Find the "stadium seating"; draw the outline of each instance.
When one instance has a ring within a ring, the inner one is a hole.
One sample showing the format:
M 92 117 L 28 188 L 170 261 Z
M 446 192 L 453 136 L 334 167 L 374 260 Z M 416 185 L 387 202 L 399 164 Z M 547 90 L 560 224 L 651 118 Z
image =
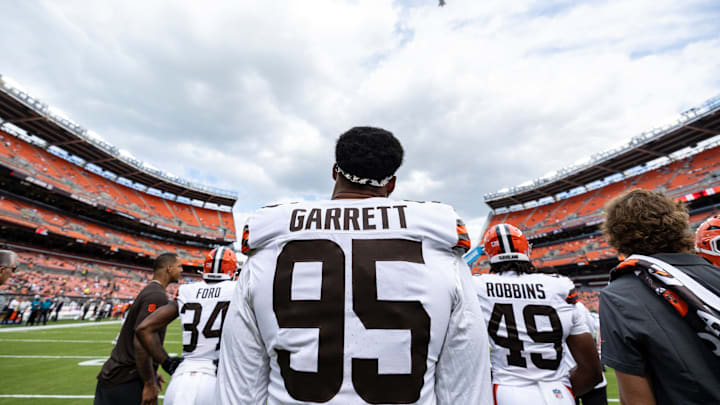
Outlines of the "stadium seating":
M 575 264 L 587 264 L 594 261 L 614 258 L 618 256 L 618 253 L 608 245 L 603 236 L 599 235 L 568 241 L 561 241 L 554 243 L 545 244 L 539 247 L 533 247 L 531 253 L 531 258 L 535 266 L 539 268 L 544 268 Z M 720 214 L 720 207 L 713 210 L 707 211 L 690 216 L 690 222 L 692 229 L 695 229 L 711 215 Z M 486 256 L 481 256 L 471 265 L 473 274 L 486 272 L 489 268 L 489 263 Z
M 107 179 L 47 152 L 43 149 L 0 131 L 0 163 L 38 178 L 58 188 L 78 195 L 124 213 L 173 229 L 186 231 L 216 239 L 235 239 L 235 226 L 232 214 L 171 201 L 149 194 L 138 191 Z
M 0 293 L 6 294 L 39 295 L 46 297 L 55 297 L 60 296 L 88 298 L 115 298 L 124 300 L 133 299 L 152 277 L 152 273 L 150 269 L 125 265 L 53 252 L 40 252 L 13 248 L 19 259 L 19 271 L 13 275 L 12 283 L 0 287 Z M 197 281 L 199 276 L 191 275 L 184 275 L 181 282 L 190 282 Z M 168 287 L 168 295 L 173 295 L 178 285 L 172 284 Z
M 665 192 L 675 197 L 720 185 L 720 145 L 697 154 L 618 182 L 572 197 L 541 206 L 507 213 L 500 213 L 493 216 L 488 223 L 488 227 L 501 223 L 510 223 L 522 229 L 528 236 L 545 234 L 560 228 L 585 222 L 601 217 L 603 207 L 614 197 L 630 189 L 641 188 Z
M 80 243 L 90 241 L 107 246 L 112 249 L 121 249 L 152 257 L 167 251 L 176 252 L 186 265 L 201 266 L 208 250 L 194 247 L 177 245 L 125 233 L 82 220 L 64 216 L 44 208 L 27 203 L 3 197 L 0 197 L 0 219 L 36 230 L 37 233 L 42 234 L 49 232 L 74 238 Z
M 587 199 L 587 203 L 577 211 L 577 217 L 581 218 L 601 211 L 604 206 L 615 196 L 619 194 L 633 186 L 631 179 L 628 179 L 608 185 L 598 190 L 593 194 L 592 198 Z
M 599 292 L 596 290 L 589 291 L 578 291 L 579 301 L 582 302 L 587 309 L 593 312 L 598 312 L 599 306 Z

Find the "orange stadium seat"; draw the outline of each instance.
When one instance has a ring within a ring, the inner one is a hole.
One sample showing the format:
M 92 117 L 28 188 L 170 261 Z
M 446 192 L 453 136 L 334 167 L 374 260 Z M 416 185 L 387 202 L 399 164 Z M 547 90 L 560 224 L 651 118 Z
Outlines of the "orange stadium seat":
M 141 192 L 114 182 L 49 153 L 38 147 L 0 131 L 0 161 L 25 172 L 59 188 L 102 203 L 117 210 L 177 230 L 184 229 L 212 238 L 235 238 L 235 233 L 231 213 L 220 213 L 216 211 L 168 201 L 162 198 Z
M 553 214 L 551 219 L 557 222 L 561 221 L 576 214 L 578 209 L 585 205 L 589 201 L 589 197 L 588 193 L 574 196 L 566 200 L 565 199 L 565 204 L 561 205 Z M 593 191 L 589 192 L 589 193 L 593 193 Z
M 523 228 L 529 230 L 545 220 L 555 207 L 552 203 L 537 207 L 534 211 L 526 220 L 523 225 Z
M 232 212 L 220 212 L 219 210 L 220 217 L 222 221 L 224 228 L 227 231 L 226 238 L 231 239 L 236 239 L 236 235 L 234 218 Z
M 671 174 L 670 170 L 668 166 L 665 166 L 649 171 L 638 176 L 639 178 L 635 184 L 634 184 L 633 188 L 640 188 L 648 190 L 655 190 L 659 189 L 662 185 L 668 181 Z
M 183 263 L 198 266 L 202 265 L 206 251 L 196 248 L 188 248 L 184 246 L 171 244 L 129 234 L 77 219 L 64 216 L 37 206 L 6 198 L 0 198 L 0 219 L 34 229 L 44 229 L 55 234 L 68 236 L 83 241 L 92 241 L 110 247 L 116 247 L 153 257 L 165 251 L 177 252 L 183 260 Z
M 603 207 L 614 197 L 635 188 L 663 191 L 675 197 L 720 185 L 720 145 L 693 156 L 676 161 L 664 166 L 583 194 L 542 206 L 524 210 L 507 213 L 497 214 L 491 217 L 486 229 L 499 223 L 509 223 L 517 226 L 529 235 L 536 235 L 548 233 L 563 226 L 563 222 L 585 218 L 593 218 L 601 215 Z
M 494 226 L 501 223 L 504 223 L 508 215 L 508 213 L 504 213 L 500 214 L 497 214 L 492 217 L 490 221 L 486 227 L 486 229 L 489 229 Z
M 219 230 L 223 226 L 222 223 L 219 211 L 212 210 L 204 208 L 194 207 L 190 207 L 194 211 L 201 225 L 207 228 L 211 229 L 215 229 Z
M 181 221 L 182 221 L 182 225 L 188 225 L 196 227 L 201 227 L 200 222 L 195 213 L 192 206 L 187 205 L 179 203 L 168 203 L 169 206 L 176 217 Z
M 587 216 L 591 214 L 600 213 L 605 205 L 614 197 L 621 194 L 631 188 L 632 183 L 632 179 L 627 179 L 622 181 L 610 184 L 598 190 L 598 192 L 591 198 L 588 201 L 583 207 L 578 210 L 577 215 L 579 217 Z

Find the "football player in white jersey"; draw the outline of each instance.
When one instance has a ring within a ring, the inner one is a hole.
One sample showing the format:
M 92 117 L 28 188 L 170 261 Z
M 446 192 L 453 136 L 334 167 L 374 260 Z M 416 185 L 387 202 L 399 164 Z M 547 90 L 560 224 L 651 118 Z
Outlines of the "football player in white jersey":
M 155 362 L 161 364 L 164 370 L 173 376 L 165 394 L 164 405 L 201 405 L 214 403 L 217 365 L 221 343 L 221 334 L 236 281 L 231 281 L 237 270 L 237 261 L 235 253 L 228 247 L 219 247 L 211 251 L 205 259 L 203 271 L 203 281 L 181 285 L 178 290 L 175 300 L 157 310 L 143 321 L 135 331 L 138 339 L 152 357 Z M 183 357 L 170 357 L 162 346 L 155 331 L 171 323 L 177 317 L 181 317 L 183 332 Z
M 331 405 L 388 404 L 491 405 L 488 340 L 468 268 L 460 254 L 471 246 L 466 229 L 449 205 L 388 199 L 395 186 L 395 172 L 402 162 L 403 148 L 389 131 L 368 127 L 355 127 L 338 138 L 332 175 L 335 183 L 332 199 L 267 207 L 252 215 L 244 228 L 242 246 L 248 257 L 230 307 L 223 332 L 218 379 L 218 405 L 281 405 L 319 403 Z
M 607 382 L 603 374 L 601 382 L 588 392 L 576 398 L 576 404 L 580 404 L 582 400 L 582 405 L 608 405 L 606 388 L 607 386 Z M 595 338 L 596 349 L 598 344 L 599 322 L 582 303 L 578 301 L 574 304 L 577 310 L 583 317 L 583 320 L 587 326 L 591 335 Z M 577 364 L 569 351 L 563 353 L 564 357 L 564 361 L 567 362 L 569 369 L 573 369 Z
M 520 230 L 511 225 L 499 224 L 488 230 L 483 239 L 484 249 L 491 262 L 491 272 L 473 277 L 488 328 L 492 349 L 493 391 L 497 405 L 571 405 L 575 403 L 573 395 L 582 395 L 601 381 L 601 367 L 594 342 L 582 315 L 576 309 L 577 293 L 572 282 L 568 278 L 535 272 L 530 260 L 530 248 L 527 240 Z M 565 342 L 579 365 L 572 372 L 563 360 L 563 343 Z

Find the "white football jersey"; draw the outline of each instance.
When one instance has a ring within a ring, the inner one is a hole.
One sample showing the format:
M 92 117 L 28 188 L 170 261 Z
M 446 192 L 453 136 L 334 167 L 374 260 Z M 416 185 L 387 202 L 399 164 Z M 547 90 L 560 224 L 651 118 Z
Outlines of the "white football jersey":
M 320 201 L 265 207 L 250 217 L 243 233 L 243 249 L 249 256 L 231 304 L 223 334 L 217 387 L 219 403 L 236 405 L 325 403 L 332 405 L 379 404 L 491 404 L 488 340 L 484 325 L 477 321 L 482 314 L 474 292 L 469 269 L 454 248 L 470 246 L 467 231 L 451 207 L 443 204 L 401 201 L 384 198 Z
M 209 282 L 203 281 L 180 285 L 176 299 L 178 306 L 178 310 L 182 325 L 182 338 L 184 363 L 196 360 L 208 360 L 213 361 L 218 359 L 221 339 L 221 333 L 236 282 L 229 281 Z
M 574 305 L 577 300 L 577 294 L 572 281 L 565 277 L 537 273 L 533 274 L 517 274 L 513 272 L 506 272 L 501 274 L 481 274 L 473 277 L 488 328 L 492 350 L 491 356 L 493 379 L 493 384 L 508 385 L 524 385 L 540 381 L 562 381 L 565 385 L 569 385 L 569 366 L 563 361 L 564 343 L 568 336 L 589 333 L 584 316 Z
M 576 302 L 575 306 L 578 312 L 587 326 L 589 332 L 594 338 L 597 346 L 600 328 L 599 327 L 599 319 L 590 312 L 581 302 Z M 577 364 L 566 344 L 564 347 L 564 360 L 567 364 L 568 369 L 572 369 L 577 366 Z M 593 388 L 595 389 L 604 387 L 608 384 L 603 373 L 601 382 Z

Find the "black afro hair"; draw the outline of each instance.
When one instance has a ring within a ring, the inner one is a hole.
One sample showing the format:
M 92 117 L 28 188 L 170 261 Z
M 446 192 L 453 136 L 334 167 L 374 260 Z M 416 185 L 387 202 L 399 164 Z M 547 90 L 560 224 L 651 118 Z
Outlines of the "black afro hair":
M 338 166 L 344 171 L 359 177 L 380 180 L 393 175 L 402 164 L 404 152 L 402 146 L 396 137 L 390 132 L 380 128 L 370 127 L 354 127 L 341 135 L 337 141 L 335 155 Z

